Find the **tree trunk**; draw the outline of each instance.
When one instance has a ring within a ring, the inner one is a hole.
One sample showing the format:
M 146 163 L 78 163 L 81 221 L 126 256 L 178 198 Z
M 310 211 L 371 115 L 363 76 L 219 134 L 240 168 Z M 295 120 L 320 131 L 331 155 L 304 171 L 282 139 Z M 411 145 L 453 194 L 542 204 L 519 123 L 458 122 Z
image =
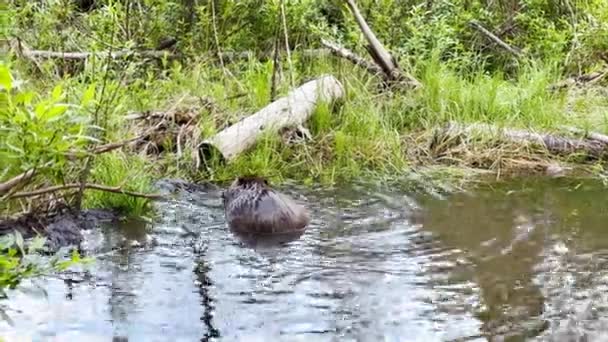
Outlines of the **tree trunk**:
M 290 92 L 286 97 L 280 98 L 256 113 L 225 129 L 209 139 L 202 142 L 199 148 L 199 156 L 203 162 L 215 155 L 228 162 L 232 160 L 255 144 L 261 136 L 267 132 L 279 132 L 282 128 L 301 125 L 310 117 L 319 102 L 329 102 L 343 97 L 345 93 L 343 86 L 337 79 L 330 75 L 326 75 L 308 82 Z

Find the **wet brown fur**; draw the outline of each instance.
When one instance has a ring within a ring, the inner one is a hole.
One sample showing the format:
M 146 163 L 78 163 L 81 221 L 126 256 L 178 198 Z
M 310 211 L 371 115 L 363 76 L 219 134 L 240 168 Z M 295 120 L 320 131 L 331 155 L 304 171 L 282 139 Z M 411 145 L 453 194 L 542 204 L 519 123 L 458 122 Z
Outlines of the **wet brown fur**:
M 287 196 L 273 189 L 265 178 L 254 176 L 245 176 L 235 179 L 231 185 L 222 195 L 226 219 L 230 228 L 235 232 L 259 234 L 277 234 L 292 233 L 304 230 L 309 222 L 309 215 L 307 210 Z

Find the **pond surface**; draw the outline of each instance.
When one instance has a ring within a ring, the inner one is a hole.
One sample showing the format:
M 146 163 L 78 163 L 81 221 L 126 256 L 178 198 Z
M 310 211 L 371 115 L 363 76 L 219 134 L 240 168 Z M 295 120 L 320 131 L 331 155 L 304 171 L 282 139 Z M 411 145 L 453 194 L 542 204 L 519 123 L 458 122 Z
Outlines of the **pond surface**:
M 468 192 L 439 197 L 389 189 L 355 186 L 350 188 L 285 191 L 306 202 L 315 216 L 310 227 L 299 239 L 282 245 L 245 243 L 227 231 L 218 192 L 182 193 L 176 202 L 159 203 L 162 215 L 152 225 L 134 222 L 88 232 L 86 250 L 97 258 L 88 275 L 54 277 L 25 284 L 21 291 L 13 291 L 3 308 L 13 321 L 0 323 L 0 335 L 11 341 L 309 341 L 483 341 L 490 340 L 597 341 L 608 340 L 601 332 L 608 331 L 608 190 L 600 183 L 565 179 L 539 180 L 529 179 L 488 186 Z

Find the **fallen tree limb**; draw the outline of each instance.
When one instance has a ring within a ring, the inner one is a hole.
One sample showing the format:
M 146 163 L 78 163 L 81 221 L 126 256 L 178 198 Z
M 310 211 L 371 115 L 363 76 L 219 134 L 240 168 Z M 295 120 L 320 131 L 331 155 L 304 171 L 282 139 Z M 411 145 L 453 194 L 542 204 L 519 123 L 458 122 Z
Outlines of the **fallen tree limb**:
M 389 80 L 397 81 L 401 81 L 414 88 L 420 87 L 421 83 L 411 75 L 402 72 L 397 64 L 396 60 L 388 51 L 377 38 L 361 14 L 354 0 L 345 0 L 348 6 L 353 14 L 358 25 L 369 44 L 367 48 L 372 58 L 384 72 L 384 73 Z
M 84 189 L 90 189 L 107 192 L 122 194 L 134 197 L 138 197 L 152 199 L 161 199 L 165 197 L 158 194 L 148 194 L 124 190 L 122 190 L 120 186 L 112 187 L 103 185 L 88 183 L 84 184 Z M 70 184 L 51 186 L 49 187 L 31 191 L 17 192 L 10 196 L 9 199 L 22 198 L 29 197 L 33 197 L 49 193 L 57 192 L 59 191 L 80 188 L 82 184 L 78 183 L 70 183 Z
M 328 41 L 329 40 L 322 39 L 321 44 L 328 48 L 333 54 L 339 57 L 344 58 L 352 62 L 352 63 L 365 69 L 370 73 L 374 75 L 385 75 L 382 69 L 378 65 L 370 63 L 363 58 L 351 51 L 343 47 L 336 43 Z
M 501 47 L 510 53 L 517 57 L 522 57 L 523 55 L 521 51 L 517 47 L 517 49 L 511 46 L 502 40 L 484 27 L 476 21 L 469 21 L 469 25 Z
M 561 155 L 570 155 L 576 153 L 583 153 L 595 159 L 602 159 L 608 155 L 608 146 L 601 141 L 575 139 L 549 134 L 544 134 L 523 130 L 504 128 L 482 123 L 464 124 L 450 122 L 443 128 L 438 133 L 440 137 L 456 137 L 462 135 L 470 137 L 476 134 L 481 134 L 504 139 L 510 142 L 519 143 L 530 143 L 545 147 L 551 153 Z
M 326 75 L 317 79 L 310 81 L 291 91 L 288 95 L 273 102 L 265 108 L 225 129 L 209 139 L 202 142 L 199 146 L 199 158 L 204 162 L 215 155 L 219 155 L 223 161 L 231 161 L 244 151 L 253 146 L 262 135 L 267 132 L 277 133 L 282 128 L 301 125 L 308 119 L 319 102 L 336 100 L 344 96 L 344 90 L 342 85 L 337 79 L 330 75 Z
M 7 181 L 2 183 L 0 183 L 0 194 L 4 193 L 9 191 L 23 182 L 28 180 L 32 178 L 32 177 L 35 173 L 35 169 L 31 169 L 27 171 L 18 175 Z

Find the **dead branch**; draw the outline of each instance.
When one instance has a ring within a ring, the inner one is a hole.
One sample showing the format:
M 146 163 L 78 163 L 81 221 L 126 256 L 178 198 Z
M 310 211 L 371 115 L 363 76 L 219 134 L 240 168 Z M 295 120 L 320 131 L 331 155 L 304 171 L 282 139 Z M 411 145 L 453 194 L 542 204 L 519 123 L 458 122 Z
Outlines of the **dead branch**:
M 355 0 L 346 0 L 346 2 L 353 14 L 363 34 L 370 45 L 373 52 L 378 56 L 376 61 L 388 76 L 398 76 L 393 74 L 398 67 L 394 59 L 377 38 L 364 19 L 354 1 Z
M 23 182 L 28 180 L 32 178 L 32 177 L 35 173 L 34 169 L 31 169 L 27 171 L 18 175 L 7 181 L 2 183 L 0 183 L 0 194 L 4 193 L 9 191 Z
M 329 40 L 322 39 L 321 44 L 329 49 L 335 55 L 339 57 L 344 58 L 348 60 L 354 64 L 361 67 L 365 69 L 370 73 L 374 75 L 381 75 L 385 76 L 384 72 L 378 65 L 370 63 L 360 56 L 336 43 L 328 41 Z
M 396 60 L 388 51 L 377 38 L 361 14 L 354 0 L 345 0 L 361 30 L 369 45 L 367 48 L 371 56 L 381 69 L 389 80 L 398 81 L 405 81 L 406 84 L 414 88 L 420 87 L 421 83 L 412 76 L 401 71 L 398 66 Z
M 158 194 L 148 194 L 123 190 L 122 190 L 120 186 L 114 187 L 106 186 L 97 184 L 87 183 L 83 185 L 85 189 L 90 189 L 114 193 L 122 194 L 134 197 L 138 197 L 152 199 L 161 199 L 165 196 Z M 49 193 L 78 188 L 80 188 L 82 184 L 80 183 L 71 183 L 69 184 L 53 186 L 32 191 L 17 192 L 9 197 L 9 199 L 22 198 L 29 197 L 33 197 Z
M 489 39 L 506 50 L 507 51 L 517 57 L 522 57 L 523 55 L 519 48 L 515 48 L 511 46 L 502 40 L 484 27 L 476 21 L 469 21 L 469 25 L 475 29 Z

